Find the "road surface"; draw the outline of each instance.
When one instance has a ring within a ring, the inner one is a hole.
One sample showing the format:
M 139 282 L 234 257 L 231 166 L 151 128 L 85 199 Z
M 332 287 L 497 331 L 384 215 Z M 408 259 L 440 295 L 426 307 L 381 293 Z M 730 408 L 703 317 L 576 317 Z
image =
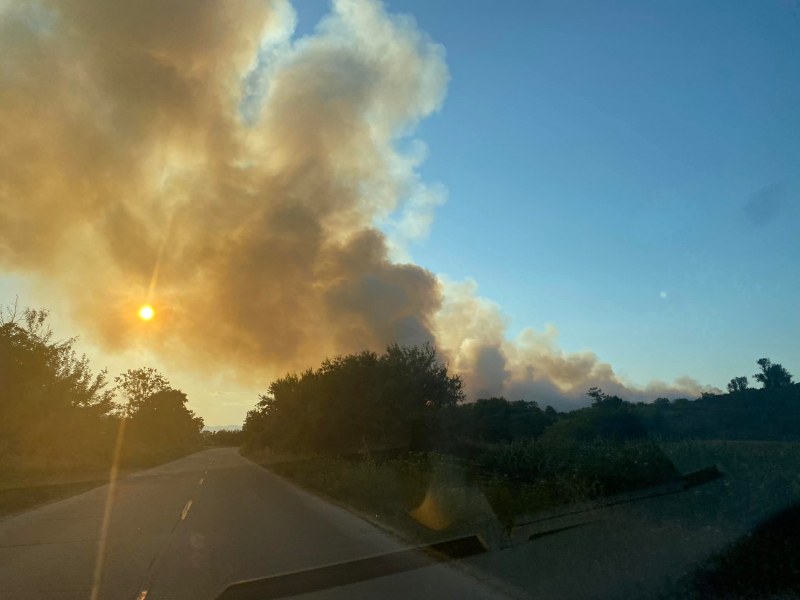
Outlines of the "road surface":
M 401 542 L 360 518 L 303 491 L 241 457 L 234 448 L 205 451 L 119 480 L 112 504 L 102 563 L 97 564 L 109 487 L 104 487 L 0 521 L 0 597 L 20 600 L 46 598 L 50 600 L 85 599 L 201 600 L 214 598 L 233 582 L 296 571 L 403 549 Z M 301 596 L 305 598 L 498 598 L 504 596 L 490 581 L 480 581 L 449 563 L 434 565 Z

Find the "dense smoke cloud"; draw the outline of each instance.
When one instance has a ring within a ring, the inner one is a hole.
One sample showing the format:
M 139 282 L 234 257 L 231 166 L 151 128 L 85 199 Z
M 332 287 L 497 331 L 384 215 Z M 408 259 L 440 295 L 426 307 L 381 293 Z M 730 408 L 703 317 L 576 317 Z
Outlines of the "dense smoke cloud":
M 462 373 L 469 396 L 475 398 L 491 395 L 503 395 L 510 399 L 534 399 L 542 405 L 549 404 L 561 409 L 567 409 L 587 403 L 586 391 L 591 387 L 601 387 L 606 393 L 615 394 L 632 401 L 646 401 L 661 396 L 698 397 L 702 391 L 711 390 L 686 376 L 671 384 L 653 382 L 643 389 L 627 384 L 617 377 L 610 365 L 602 361 L 591 351 L 565 353 L 557 344 L 558 330 L 550 325 L 543 333 L 525 328 L 514 341 L 506 338 L 507 322 L 499 306 L 477 295 L 477 286 L 473 281 L 459 283 L 445 283 L 444 303 L 437 316 L 437 338 L 454 367 Z
M 74 319 L 104 348 L 123 351 L 146 340 L 160 355 L 198 369 L 213 364 L 262 378 L 315 364 L 328 355 L 400 343 L 435 342 L 455 368 L 463 371 L 471 393 L 561 399 L 578 397 L 591 384 L 622 390 L 610 367 L 590 353 L 566 355 L 558 350 L 553 334 L 527 331 L 513 344 L 504 338 L 505 322 L 496 306 L 477 297 L 469 284 L 445 285 L 423 267 L 391 261 L 390 246 L 426 232 L 443 191 L 423 185 L 415 171 L 425 152 L 419 144 L 402 153 L 395 143 L 442 104 L 448 79 L 443 49 L 427 38 L 410 19 L 387 15 L 381 4 L 367 0 L 337 0 L 311 37 L 294 38 L 295 13 L 286 1 L 182 0 L 30 0 L 0 4 L 0 231 L 0 266 L 35 278 L 51 295 L 67 299 Z M 146 327 L 135 319 L 136 307 L 145 302 L 153 303 L 158 317 Z

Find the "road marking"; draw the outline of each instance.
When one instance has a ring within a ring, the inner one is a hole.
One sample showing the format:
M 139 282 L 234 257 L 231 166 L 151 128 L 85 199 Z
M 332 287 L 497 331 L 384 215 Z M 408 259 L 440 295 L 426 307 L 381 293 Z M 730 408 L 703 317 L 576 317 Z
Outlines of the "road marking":
M 148 594 L 148 591 L 146 590 L 142 590 L 137 597 L 137 599 L 135 600 L 145 600 Z
M 204 481 L 204 477 L 199 480 L 199 485 L 202 485 Z
M 182 512 L 181 516 L 181 520 L 185 520 L 186 517 L 192 505 L 193 501 L 190 499 L 185 506 Z

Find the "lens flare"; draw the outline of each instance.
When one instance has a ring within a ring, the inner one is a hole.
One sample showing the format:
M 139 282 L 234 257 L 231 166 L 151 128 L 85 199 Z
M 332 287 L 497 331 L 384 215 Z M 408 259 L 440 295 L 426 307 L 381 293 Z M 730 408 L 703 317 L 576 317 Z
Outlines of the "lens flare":
M 145 321 L 149 321 L 154 317 L 155 313 L 154 309 L 149 305 L 144 305 L 139 308 L 138 314 L 139 318 Z

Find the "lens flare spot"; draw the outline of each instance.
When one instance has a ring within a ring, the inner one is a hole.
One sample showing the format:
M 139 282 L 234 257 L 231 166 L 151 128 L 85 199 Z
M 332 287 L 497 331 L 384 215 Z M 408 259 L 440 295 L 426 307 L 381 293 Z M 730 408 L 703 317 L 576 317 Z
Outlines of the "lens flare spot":
M 139 318 L 145 321 L 150 321 L 154 317 L 155 313 L 154 309 L 149 305 L 144 305 L 139 308 L 138 313 Z

